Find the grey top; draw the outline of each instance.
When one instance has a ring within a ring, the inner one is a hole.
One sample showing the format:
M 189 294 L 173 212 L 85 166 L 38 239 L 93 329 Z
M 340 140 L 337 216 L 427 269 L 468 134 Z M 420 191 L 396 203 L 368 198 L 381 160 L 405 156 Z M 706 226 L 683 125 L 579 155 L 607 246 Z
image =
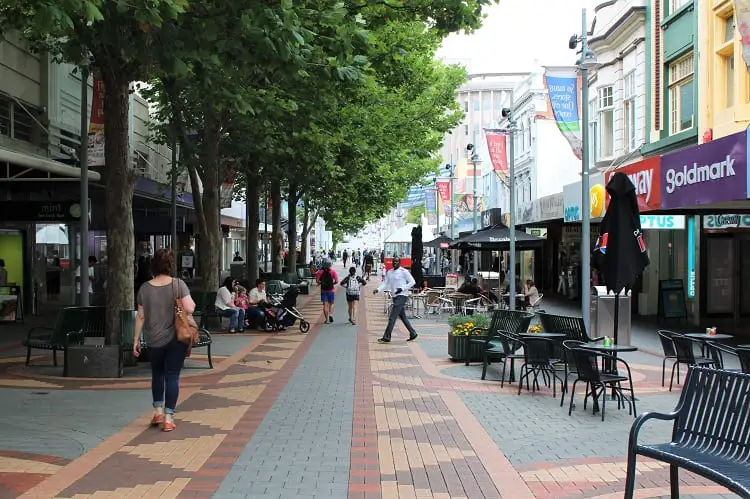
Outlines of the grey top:
M 191 294 L 185 282 L 180 279 L 175 279 L 170 285 L 160 286 L 151 285 L 150 281 L 143 284 L 139 290 L 137 298 L 137 304 L 143 306 L 144 323 L 143 330 L 147 346 L 152 347 L 159 347 L 166 346 L 175 336 L 174 320 L 175 308 L 174 304 L 175 298 L 182 298 Z

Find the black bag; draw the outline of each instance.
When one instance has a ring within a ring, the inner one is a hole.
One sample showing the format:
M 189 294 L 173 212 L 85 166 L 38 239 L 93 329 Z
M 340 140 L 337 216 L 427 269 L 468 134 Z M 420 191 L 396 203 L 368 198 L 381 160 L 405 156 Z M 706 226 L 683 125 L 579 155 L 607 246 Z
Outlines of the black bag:
M 320 279 L 321 290 L 330 291 L 334 289 L 334 280 L 330 269 L 324 269 Z

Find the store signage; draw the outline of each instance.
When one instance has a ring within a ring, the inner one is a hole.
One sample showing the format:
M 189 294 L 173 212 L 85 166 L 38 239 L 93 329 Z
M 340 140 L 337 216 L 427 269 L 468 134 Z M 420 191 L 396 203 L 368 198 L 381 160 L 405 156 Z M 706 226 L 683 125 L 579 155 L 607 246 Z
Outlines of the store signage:
M 0 221 L 17 222 L 58 222 L 75 221 L 79 220 L 82 212 L 81 207 L 78 201 L 0 201 Z
M 660 157 L 656 156 L 607 172 L 605 176 L 605 186 L 616 172 L 621 172 L 628 176 L 635 187 L 639 210 L 643 212 L 660 209 L 661 205 L 660 159 Z
M 703 229 L 708 232 L 713 231 L 723 231 L 741 229 L 750 229 L 750 214 L 725 214 L 721 215 L 706 215 L 703 219 Z
M 696 274 L 695 270 L 696 266 L 696 254 L 695 247 L 696 243 L 695 238 L 695 225 L 694 216 L 689 216 L 687 222 L 687 288 L 686 293 L 688 298 L 694 298 L 696 293 Z
M 747 132 L 742 132 L 673 153 L 661 157 L 661 208 L 673 208 L 688 207 L 747 198 Z
M 685 215 L 640 215 L 641 225 L 642 229 L 656 230 L 685 229 Z
M 564 222 L 578 222 L 582 220 L 582 214 L 581 205 L 582 197 L 581 192 L 582 186 L 580 181 L 563 187 L 563 216 Z M 604 176 L 601 174 L 595 174 L 590 176 L 590 188 L 589 192 L 590 200 L 590 209 L 591 219 L 599 219 L 603 217 L 606 211 L 606 192 L 604 186 Z
M 535 237 L 546 239 L 547 235 L 547 229 L 545 228 L 526 228 L 526 233 Z

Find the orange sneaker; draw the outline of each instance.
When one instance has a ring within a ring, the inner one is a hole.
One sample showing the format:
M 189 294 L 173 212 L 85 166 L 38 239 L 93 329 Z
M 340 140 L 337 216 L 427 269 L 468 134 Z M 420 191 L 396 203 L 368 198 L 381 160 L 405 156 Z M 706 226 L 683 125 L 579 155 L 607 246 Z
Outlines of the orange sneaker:
M 176 429 L 176 425 L 172 422 L 170 422 L 164 421 L 163 425 L 162 426 L 162 431 L 166 432 L 170 432 Z
M 155 414 L 152 419 L 150 425 L 153 426 L 157 426 L 163 424 L 165 420 L 165 415 L 163 414 Z

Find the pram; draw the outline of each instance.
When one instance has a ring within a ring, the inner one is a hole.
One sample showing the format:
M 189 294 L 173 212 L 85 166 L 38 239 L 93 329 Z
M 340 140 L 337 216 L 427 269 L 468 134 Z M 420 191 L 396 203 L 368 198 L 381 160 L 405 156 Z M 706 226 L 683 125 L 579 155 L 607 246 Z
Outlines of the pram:
M 296 301 L 300 291 L 296 285 L 291 285 L 281 299 L 274 296 L 269 297 L 272 305 L 266 310 L 266 324 L 272 330 L 277 332 L 286 328 L 294 325 L 297 320 L 300 320 L 299 328 L 301 333 L 307 333 L 310 328 L 310 323 L 306 321 L 301 313 L 296 307 Z

